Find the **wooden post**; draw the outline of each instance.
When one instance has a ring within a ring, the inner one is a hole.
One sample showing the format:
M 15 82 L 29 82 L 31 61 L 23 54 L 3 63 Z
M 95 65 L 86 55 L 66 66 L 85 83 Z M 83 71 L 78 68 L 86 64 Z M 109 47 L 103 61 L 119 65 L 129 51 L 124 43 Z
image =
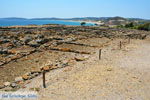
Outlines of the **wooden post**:
M 128 43 L 130 43 L 130 36 L 128 39 Z
M 120 40 L 120 50 L 122 47 L 122 42 Z
M 101 53 L 102 49 L 100 49 L 99 52 L 99 61 L 101 58 Z
M 46 88 L 45 77 L 45 73 L 46 73 L 43 69 L 43 87 Z

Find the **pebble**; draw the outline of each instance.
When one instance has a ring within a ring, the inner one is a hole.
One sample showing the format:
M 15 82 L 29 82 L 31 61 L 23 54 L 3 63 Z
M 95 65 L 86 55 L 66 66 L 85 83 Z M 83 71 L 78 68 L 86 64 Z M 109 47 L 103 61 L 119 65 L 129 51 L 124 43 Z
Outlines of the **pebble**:
M 111 68 L 107 68 L 107 71 L 112 71 L 114 69 Z

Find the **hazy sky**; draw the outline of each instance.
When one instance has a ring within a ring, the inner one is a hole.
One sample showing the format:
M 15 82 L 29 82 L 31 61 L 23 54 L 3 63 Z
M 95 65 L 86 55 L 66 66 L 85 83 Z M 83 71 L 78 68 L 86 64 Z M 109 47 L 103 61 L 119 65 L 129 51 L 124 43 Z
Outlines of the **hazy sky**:
M 143 18 L 150 19 L 150 0 L 0 0 L 0 18 L 7 17 L 17 17 L 32 18 L 51 17 L 67 18 L 76 17 L 110 17 L 115 16 L 130 17 Z

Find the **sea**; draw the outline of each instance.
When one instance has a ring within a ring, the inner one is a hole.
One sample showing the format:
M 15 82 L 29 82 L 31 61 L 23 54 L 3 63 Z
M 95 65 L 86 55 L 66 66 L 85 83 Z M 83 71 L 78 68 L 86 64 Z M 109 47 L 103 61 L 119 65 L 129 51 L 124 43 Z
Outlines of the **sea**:
M 25 25 L 38 25 L 51 24 L 55 24 L 66 25 L 70 25 L 79 26 L 80 24 L 80 22 L 76 21 L 71 21 L 57 20 L 38 20 L 24 19 L 0 19 L 0 24 L 1 28 L 3 26 L 10 26 Z M 86 23 L 85 27 L 86 26 L 92 26 L 95 24 L 93 23 Z

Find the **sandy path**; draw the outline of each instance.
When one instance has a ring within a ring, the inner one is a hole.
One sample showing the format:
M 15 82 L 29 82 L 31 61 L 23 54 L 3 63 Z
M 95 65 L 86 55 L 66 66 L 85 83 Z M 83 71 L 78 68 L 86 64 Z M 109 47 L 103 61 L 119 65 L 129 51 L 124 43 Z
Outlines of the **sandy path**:
M 41 84 L 42 84 L 41 76 L 35 79 L 29 84 L 28 84 L 26 89 L 20 89 L 20 91 L 24 91 L 29 90 L 34 87 L 39 88 L 40 88 L 39 95 L 40 95 L 39 100 L 150 100 L 150 94 L 149 96 L 150 90 L 150 72 L 149 74 L 150 68 L 150 57 L 149 53 L 150 49 L 150 43 L 146 41 L 134 40 L 135 41 L 132 40 L 130 44 L 125 45 L 122 50 L 119 50 L 118 47 L 119 40 L 114 40 L 109 46 L 103 49 L 103 51 L 102 60 L 98 60 L 98 54 L 98 50 L 95 50 L 97 53 L 89 57 L 89 60 L 81 62 L 77 62 L 77 64 L 73 66 L 62 69 L 51 71 L 52 72 L 46 74 L 47 84 L 47 88 L 43 89 Z

